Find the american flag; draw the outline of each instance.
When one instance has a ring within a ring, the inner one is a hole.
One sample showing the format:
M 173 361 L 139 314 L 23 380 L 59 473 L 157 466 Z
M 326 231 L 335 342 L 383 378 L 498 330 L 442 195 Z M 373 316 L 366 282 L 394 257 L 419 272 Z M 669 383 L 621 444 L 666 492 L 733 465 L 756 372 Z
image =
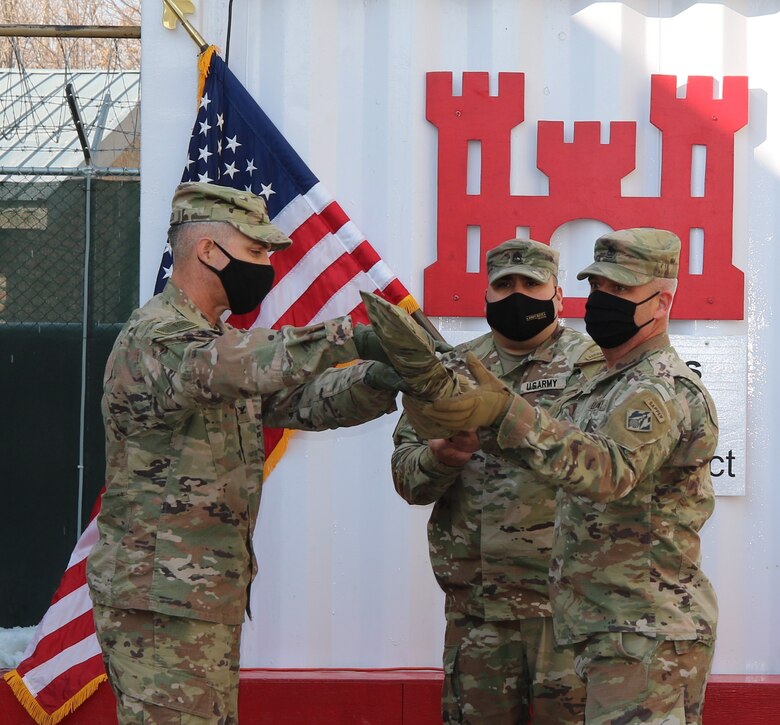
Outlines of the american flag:
M 49 608 L 40 622 L 19 666 L 6 674 L 5 678 L 22 705 L 36 722 L 42 725 L 54 725 L 71 712 L 97 689 L 98 685 L 107 678 L 94 626 L 91 601 L 86 581 L 86 559 L 97 539 L 96 515 L 101 501 L 99 497 L 87 527 L 80 537 Z
M 190 142 L 182 181 L 204 181 L 252 192 L 265 198 L 272 222 L 293 240 L 293 246 L 270 257 L 275 270 L 275 285 L 257 313 L 230 321 L 238 326 L 279 327 L 286 324 L 302 326 L 350 313 L 360 322 L 367 320 L 359 295 L 360 290 L 376 292 L 411 312 L 419 307 L 338 204 L 298 155 L 217 54 L 212 57 Z M 154 291 L 161 291 L 172 271 L 171 249 L 166 248 Z
M 210 46 L 200 60 L 208 69 L 190 142 L 182 181 L 206 181 L 250 191 L 265 198 L 273 222 L 294 241 L 292 246 L 271 256 L 276 283 L 259 311 L 229 319 L 238 327 L 304 325 L 351 313 L 357 322 L 368 320 L 358 295 L 361 290 L 376 292 L 413 313 L 419 306 L 238 80 Z M 62 581 L 19 666 L 4 676 L 25 708 L 40 725 L 54 725 L 84 701 L 106 677 L 95 632 L 86 580 L 86 558 L 98 537 L 94 517 L 99 507 L 99 499 L 90 523 L 78 541 Z M 265 429 L 266 476 L 280 456 L 284 431 Z M 172 271 L 171 249 L 165 248 L 154 292 L 161 291 Z

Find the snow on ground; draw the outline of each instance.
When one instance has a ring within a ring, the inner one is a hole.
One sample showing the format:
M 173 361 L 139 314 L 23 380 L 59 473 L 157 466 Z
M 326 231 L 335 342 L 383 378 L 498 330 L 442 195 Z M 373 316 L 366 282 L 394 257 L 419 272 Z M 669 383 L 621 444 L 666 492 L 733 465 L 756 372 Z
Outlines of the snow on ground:
M 29 627 L 16 627 L 8 629 L 0 629 L 0 669 L 13 669 L 18 665 L 27 646 L 32 638 L 36 628 L 33 626 Z

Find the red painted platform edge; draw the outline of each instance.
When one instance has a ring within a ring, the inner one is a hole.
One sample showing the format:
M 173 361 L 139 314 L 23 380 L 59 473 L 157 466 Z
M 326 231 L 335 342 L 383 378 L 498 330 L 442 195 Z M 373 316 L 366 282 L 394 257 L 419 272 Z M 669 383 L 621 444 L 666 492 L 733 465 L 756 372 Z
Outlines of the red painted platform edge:
M 712 674 L 708 680 L 708 686 L 711 684 L 725 685 L 732 684 L 762 684 L 780 686 L 780 674 L 745 674 L 741 675 L 729 674 Z
M 258 669 L 241 670 L 239 708 L 242 725 L 351 725 L 361 723 L 376 725 L 435 725 L 440 722 L 439 709 L 442 674 L 441 669 L 429 668 L 355 669 Z M 703 721 L 704 725 L 772 725 L 776 723 L 780 706 L 780 674 L 765 675 L 713 675 L 709 681 Z M 61 725 L 116 725 L 115 704 L 110 688 L 104 684 L 76 712 L 66 718 Z M 0 680 L 0 724 L 5 725 L 33 725 L 32 719 L 24 712 L 6 683 Z
M 328 669 L 280 669 L 258 668 L 242 668 L 240 674 L 241 682 L 277 681 L 344 681 L 367 682 L 431 682 L 440 683 L 443 679 L 443 671 L 439 668 L 392 668 L 372 669 L 350 668 Z

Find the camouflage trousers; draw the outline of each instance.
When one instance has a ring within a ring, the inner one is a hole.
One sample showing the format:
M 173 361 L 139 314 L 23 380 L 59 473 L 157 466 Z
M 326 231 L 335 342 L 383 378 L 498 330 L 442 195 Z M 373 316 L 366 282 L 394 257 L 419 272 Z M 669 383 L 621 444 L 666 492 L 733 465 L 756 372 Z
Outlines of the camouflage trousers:
M 454 612 L 447 612 L 444 655 L 444 680 L 442 702 L 442 720 L 446 724 L 512 725 L 531 723 L 538 725 L 579 725 L 584 722 L 585 690 L 584 684 L 574 671 L 574 649 L 555 645 L 551 618 L 538 618 L 501 622 L 492 622 Z
M 235 725 L 238 721 L 238 696 L 240 625 L 226 625 L 192 619 L 173 617 L 155 612 L 107 607 L 94 604 L 95 624 L 109 680 L 117 700 L 118 725 Z
M 575 661 L 576 670 L 587 684 L 586 721 L 587 725 L 626 725 L 637 723 L 652 725 L 700 725 L 702 716 L 707 678 L 710 672 L 713 654 L 713 644 L 700 641 L 675 641 L 651 638 L 637 633 L 606 633 L 590 637 L 586 642 L 575 646 L 581 650 Z

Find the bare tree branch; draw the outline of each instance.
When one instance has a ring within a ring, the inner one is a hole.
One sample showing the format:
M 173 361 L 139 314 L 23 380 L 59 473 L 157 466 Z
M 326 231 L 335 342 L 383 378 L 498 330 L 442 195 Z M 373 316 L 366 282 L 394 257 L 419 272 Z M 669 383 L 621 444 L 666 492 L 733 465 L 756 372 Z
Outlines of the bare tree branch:
M 89 39 L 15 38 L 22 64 L 28 68 L 55 68 L 112 69 L 117 70 L 138 68 L 140 64 L 140 40 Z M 141 15 L 140 0 L 39 0 L 35 3 L 28 0 L 0 0 L 0 24 L 95 25 L 140 25 Z M 0 37 L 0 60 L 9 68 L 18 65 L 12 45 L 12 39 Z

